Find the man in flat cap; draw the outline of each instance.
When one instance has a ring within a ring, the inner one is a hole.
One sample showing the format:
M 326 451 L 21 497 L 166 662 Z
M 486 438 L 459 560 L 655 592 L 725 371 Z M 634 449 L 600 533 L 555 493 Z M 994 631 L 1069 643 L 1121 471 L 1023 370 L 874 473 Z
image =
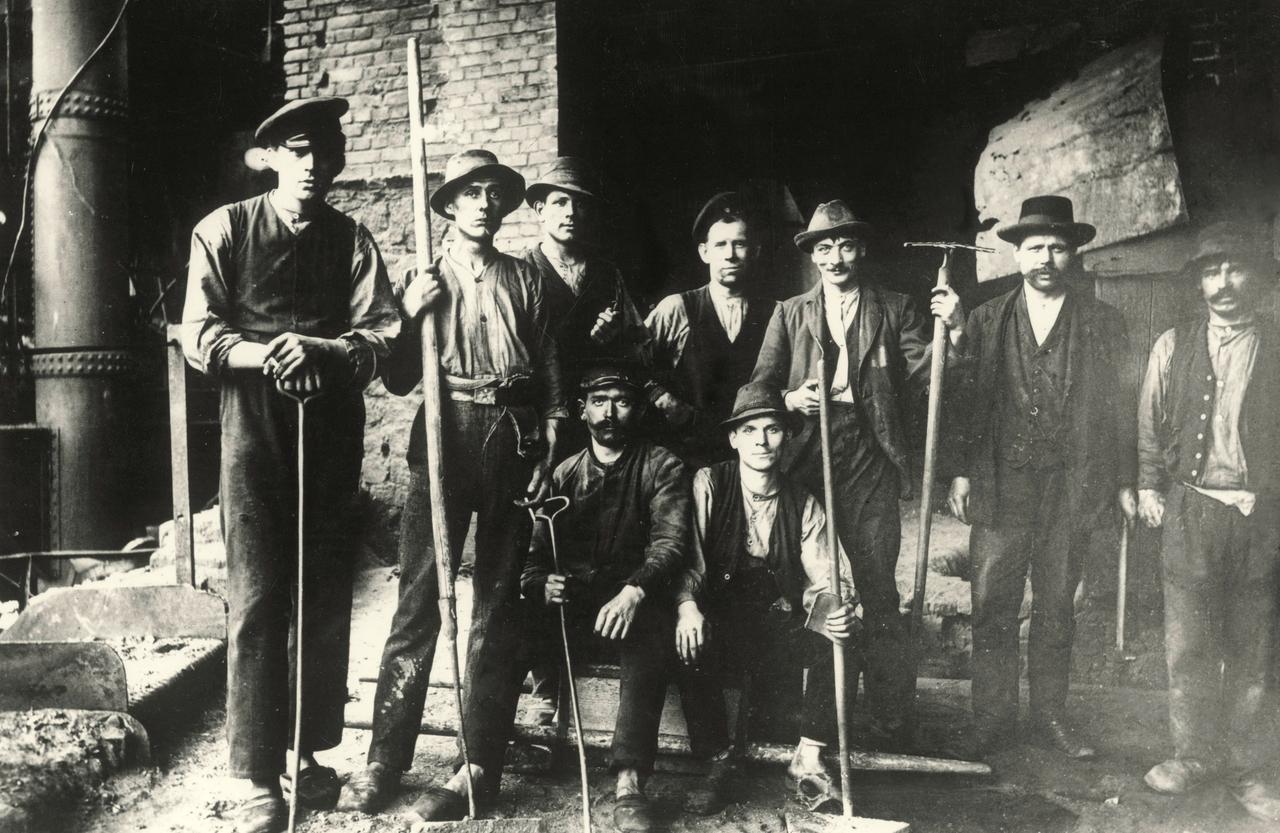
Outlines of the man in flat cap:
M 248 833 L 284 830 L 287 812 L 278 786 L 290 737 L 291 622 L 294 592 L 297 432 L 296 406 L 275 388 L 299 394 L 323 394 L 308 406 L 308 489 L 304 653 L 329 658 L 303 667 L 305 703 L 300 748 L 299 800 L 306 806 L 332 806 L 339 785 L 333 769 L 317 765 L 311 754 L 337 745 L 343 728 L 354 550 L 351 534 L 363 449 L 363 389 L 379 371 L 401 326 L 394 298 L 377 246 L 366 229 L 324 201 L 344 162 L 344 139 L 338 122 L 348 103 L 335 97 L 291 101 L 263 122 L 255 133 L 259 157 L 278 174 L 278 186 L 264 195 L 218 208 L 194 228 L 183 322 L 183 345 L 190 365 L 218 381 L 221 397 L 220 507 L 227 554 L 229 621 L 227 724 L 231 776 L 250 783 L 237 830 Z
M 836 530 L 849 560 L 864 611 L 866 630 L 866 688 L 873 721 L 869 743 L 900 748 L 910 743 L 907 716 L 913 690 L 905 626 L 894 576 L 900 545 L 899 496 L 910 492 L 908 454 L 901 403 L 928 384 L 931 346 L 923 318 L 910 298 L 868 281 L 867 252 L 872 226 L 856 216 L 842 200 L 819 204 L 806 230 L 795 236 L 796 246 L 808 253 L 820 272 L 821 282 L 811 290 L 780 303 L 770 322 L 752 379 L 782 392 L 787 409 L 803 415 L 805 424 L 789 450 L 788 472 L 816 495 L 824 495 L 818 413 L 820 396 L 830 400 Z M 963 321 L 958 298 L 950 288 L 936 291 L 931 309 L 954 330 Z M 826 379 L 818 378 L 818 356 L 825 356 Z
M 1198 285 L 1205 307 L 1199 315 L 1163 333 L 1153 346 L 1140 398 L 1138 421 L 1138 514 L 1150 528 L 1161 528 L 1166 651 L 1169 677 L 1169 719 L 1175 757 L 1153 767 L 1144 778 L 1149 787 L 1162 793 L 1181 794 L 1220 778 L 1249 814 L 1266 821 L 1280 822 L 1280 795 L 1266 775 L 1276 755 L 1268 728 L 1275 715 L 1265 690 L 1272 656 L 1280 563 L 1280 331 L 1260 307 L 1265 292 L 1274 289 L 1276 264 L 1264 234 L 1242 223 L 1224 222 L 1203 229 L 1184 275 Z
M 748 380 L 757 358 L 767 325 L 776 304 L 759 293 L 760 276 L 755 274 L 760 254 L 756 217 L 740 194 L 729 192 L 714 195 L 696 216 L 692 232 L 700 257 L 707 266 L 710 280 L 703 287 L 665 297 L 646 319 L 656 379 L 650 386 L 650 399 L 666 422 L 663 440 L 694 468 L 733 457 L 719 424 L 729 415 L 737 389 Z
M 956 750 L 966 757 L 980 757 L 1008 741 L 1017 723 L 1019 692 L 1019 613 L 1029 570 L 1033 597 L 1027 661 L 1032 725 L 1040 740 L 1070 758 L 1093 758 L 1095 751 L 1076 737 L 1067 721 L 1066 708 L 1074 624 L 1074 594 L 1079 583 L 1091 532 L 1108 519 L 1104 511 L 1117 504 L 1131 518 L 1135 509 L 1133 423 L 1119 368 L 1128 350 L 1124 319 L 1116 309 L 1095 299 L 1089 284 L 1081 282 L 1078 248 L 1093 238 L 1095 227 L 1075 221 L 1070 199 L 1043 195 L 1025 200 L 1019 221 L 997 230 L 999 237 L 1013 245 L 1022 280 L 1016 288 L 974 309 L 961 334 L 961 369 L 976 378 L 964 399 L 971 406 L 957 417 L 959 475 L 952 482 L 948 505 L 958 519 L 971 525 L 973 659 L 972 684 L 973 729 Z
M 525 504 L 548 494 L 558 423 L 566 417 L 558 365 L 539 276 L 527 262 L 495 250 L 493 236 L 524 197 L 524 179 L 486 150 L 466 150 L 447 161 L 444 183 L 431 194 L 431 209 L 454 224 L 433 269 L 409 282 L 402 299 L 403 332 L 382 376 L 388 389 L 401 396 L 412 392 L 422 375 L 419 335 L 426 310 L 439 334 L 442 387 L 443 464 L 449 478 L 443 519 L 430 516 L 423 409 L 416 415 L 408 450 L 411 480 L 401 524 L 399 600 L 380 666 L 367 768 L 351 776 L 339 807 L 376 812 L 392 798 L 412 760 L 440 626 L 436 569 L 431 524 L 448 523 L 457 567 L 471 517 L 475 513 L 476 553 L 465 684 L 466 741 L 481 807 L 496 793 L 519 690 L 511 670 L 519 662 L 520 630 L 519 579 L 532 530 Z M 467 812 L 467 774 L 459 770 L 444 786 L 431 786 L 411 811 L 425 821 L 461 819 Z
M 804 681 L 799 741 L 789 770 L 803 793 L 822 803 L 840 802 L 840 788 L 821 758 L 824 748 L 837 745 L 832 647 L 827 638 L 842 645 L 853 637 L 855 592 L 847 561 L 841 552 L 841 599 L 832 595 L 825 512 L 816 497 L 781 471 L 783 449 L 804 424 L 801 415 L 786 409 L 778 388 L 752 382 L 740 389 L 732 413 L 722 426 L 737 457 L 699 470 L 694 476 L 692 557 L 677 590 L 676 645 L 681 660 L 680 689 L 693 755 L 711 762 L 703 783 L 685 794 L 686 811 L 709 816 L 725 808 L 727 787 L 742 751 L 734 743 L 744 738 L 741 721 L 735 738 L 729 732 L 723 688 L 751 675 L 750 691 L 778 694 L 779 687 L 796 688 Z M 820 631 L 806 627 L 806 617 L 821 616 Z
M 555 520 L 560 570 L 554 567 L 546 523 L 538 524 L 521 581 L 525 598 L 543 600 L 541 628 L 554 629 L 555 605 L 565 607 L 571 651 L 578 656 L 619 657 L 622 680 L 610 763 L 617 779 L 614 819 L 619 831 L 650 831 L 654 823 L 644 788 L 656 758 L 659 723 L 665 695 L 672 629 L 671 610 L 672 583 L 687 556 L 689 541 L 689 484 L 684 466 L 672 453 L 637 436 L 637 428 L 646 403 L 643 384 L 635 368 L 618 362 L 589 369 L 581 381 L 581 417 L 591 434 L 588 447 L 564 460 L 555 470 L 553 493 L 567 497 L 571 503 Z

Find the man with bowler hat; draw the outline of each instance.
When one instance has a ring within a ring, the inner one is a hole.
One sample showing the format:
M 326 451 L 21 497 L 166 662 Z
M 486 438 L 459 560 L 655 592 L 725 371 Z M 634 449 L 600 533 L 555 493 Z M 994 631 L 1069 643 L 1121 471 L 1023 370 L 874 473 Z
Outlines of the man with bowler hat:
M 856 633 L 855 593 L 846 558 L 840 553 L 842 599 L 830 594 L 830 564 L 824 511 L 816 497 L 781 471 L 783 449 L 803 425 L 803 417 L 785 408 L 779 389 L 751 382 L 739 390 L 732 413 L 722 426 L 737 457 L 699 470 L 694 476 L 692 554 L 677 591 L 676 646 L 681 660 L 680 689 L 693 755 L 711 762 L 706 779 L 685 795 L 685 811 L 701 815 L 717 814 L 726 805 L 726 791 L 742 751 L 734 744 L 745 737 L 742 726 L 751 696 L 740 702 L 738 737 L 730 736 L 724 697 L 725 684 L 741 683 L 744 672 L 752 678 L 748 690 L 765 695 L 803 684 L 800 735 L 789 770 L 803 793 L 819 803 L 840 803 L 839 787 L 821 757 L 824 748 L 837 746 L 832 640 L 843 645 Z M 815 616 L 822 618 L 815 629 L 805 626 Z
M 1276 616 L 1280 550 L 1280 336 L 1272 317 L 1259 310 L 1265 292 L 1274 289 L 1276 265 L 1267 236 L 1245 223 L 1223 222 L 1202 229 L 1184 277 L 1198 285 L 1205 308 L 1199 314 L 1162 334 L 1152 349 L 1140 399 L 1138 422 L 1138 514 L 1150 528 L 1162 528 L 1162 569 L 1169 690 L 1169 721 L 1175 756 L 1153 767 L 1144 778 L 1152 790 L 1180 795 L 1219 778 L 1250 815 L 1265 821 L 1280 822 L 1280 795 L 1267 775 L 1276 756 L 1268 729 L 1275 710 L 1266 693 Z
M 866 690 L 873 721 L 869 743 L 900 748 L 909 744 L 908 721 L 913 685 L 905 627 L 895 577 L 901 535 L 899 497 L 911 491 L 902 403 L 928 384 L 931 349 L 924 318 L 908 296 L 871 283 L 866 258 L 873 228 L 839 199 L 817 206 L 806 230 L 796 235 L 795 242 L 816 264 L 822 280 L 813 289 L 782 302 L 771 319 L 752 379 L 782 392 L 787 409 L 804 416 L 804 427 L 788 449 L 788 473 L 816 495 L 824 495 L 818 413 L 820 396 L 830 401 L 834 523 L 861 598 L 866 629 Z M 949 288 L 935 291 L 931 311 L 955 330 L 963 319 L 957 295 Z M 824 356 L 827 379 L 818 378 L 818 356 Z
M 522 578 L 524 596 L 535 603 L 533 618 L 535 630 L 556 631 L 556 607 L 564 606 L 570 652 L 579 657 L 621 661 L 619 700 L 611 753 L 611 769 L 616 775 L 615 825 L 619 831 L 649 832 L 655 823 L 643 788 L 654 767 L 670 652 L 672 582 L 688 556 L 689 486 L 686 470 L 676 455 L 638 436 L 639 423 L 646 403 L 640 369 L 621 362 L 599 364 L 585 371 L 581 383 L 581 418 L 591 434 L 588 447 L 564 460 L 555 470 L 553 493 L 569 498 L 569 507 L 556 517 L 558 568 L 553 560 L 547 524 L 537 526 Z
M 426 310 L 438 328 L 442 382 L 443 464 L 449 478 L 443 519 L 431 517 L 422 408 L 414 421 L 408 452 L 411 480 L 401 524 L 399 600 L 380 666 L 367 768 L 351 777 L 338 806 L 376 812 L 394 796 L 402 772 L 410 767 L 422 714 L 439 629 L 438 590 L 431 523 L 449 523 L 455 571 L 473 512 L 476 516 L 476 556 L 464 687 L 466 740 L 480 807 L 496 793 L 520 687 L 512 674 L 520 649 L 519 579 L 532 528 L 525 506 L 547 496 L 559 422 L 566 416 L 554 340 L 550 336 L 541 280 L 529 263 L 496 250 L 492 241 L 504 218 L 522 203 L 525 180 L 486 150 L 465 150 L 448 159 L 444 183 L 431 194 L 431 210 L 453 223 L 452 233 L 430 273 L 413 278 L 402 296 L 403 333 L 382 375 L 389 391 L 407 395 L 421 379 L 420 327 Z M 411 813 L 425 821 L 461 819 L 467 812 L 467 778 L 460 768 L 445 785 L 429 787 Z
M 1016 288 L 981 305 L 970 314 L 960 338 L 962 362 L 975 379 L 964 400 L 971 405 L 957 420 L 959 474 L 952 481 L 948 504 L 957 518 L 972 525 L 972 705 L 975 725 L 956 750 L 965 757 L 981 757 L 1009 740 L 1017 721 L 1019 694 L 1019 615 L 1028 571 L 1033 589 L 1028 658 L 1031 720 L 1039 740 L 1070 758 L 1092 758 L 1096 752 L 1076 736 L 1067 721 L 1066 706 L 1074 629 L 1074 599 L 1092 531 L 1106 521 L 1105 511 L 1116 505 L 1130 518 L 1135 512 L 1133 423 L 1119 368 L 1128 353 L 1124 319 L 1118 310 L 1094 298 L 1090 284 L 1082 282 L 1078 248 L 1094 238 L 1095 227 L 1075 220 L 1071 200 L 1060 196 L 1036 196 L 1023 201 L 1020 219 L 997 230 L 998 236 L 1016 247 L 1015 256 L 1023 279 Z
M 714 195 L 702 208 L 693 223 L 693 238 L 702 261 L 707 265 L 710 280 L 704 287 L 664 297 L 647 318 L 655 380 L 650 386 L 650 398 L 665 422 L 663 440 L 693 468 L 734 457 L 718 424 L 728 417 L 738 388 L 750 378 L 775 302 L 760 294 L 762 276 L 756 273 L 760 255 L 758 217 L 740 194 L 727 192 Z
M 351 533 L 363 451 L 363 389 L 380 370 L 401 327 L 392 290 L 376 245 L 366 228 L 327 204 L 324 198 L 344 164 L 345 141 L 339 121 L 349 105 L 341 98 L 307 98 L 283 106 L 256 128 L 254 156 L 278 175 L 277 187 L 263 195 L 221 207 L 202 220 L 193 231 L 183 323 L 183 345 L 189 364 L 217 381 L 221 397 L 220 501 L 228 569 L 228 634 L 227 734 L 231 777 L 245 780 L 245 800 L 235 813 L 240 833 L 268 833 L 286 828 L 287 810 L 280 789 L 291 725 L 292 639 L 302 638 L 307 656 L 329 659 L 307 663 L 301 671 L 304 700 L 298 797 L 303 806 L 332 807 L 339 789 L 335 770 L 317 764 L 312 753 L 337 746 L 342 735 L 355 546 Z M 305 447 L 308 464 L 304 634 L 292 634 L 296 554 L 297 410 L 276 388 L 300 394 L 324 394 L 311 403 Z

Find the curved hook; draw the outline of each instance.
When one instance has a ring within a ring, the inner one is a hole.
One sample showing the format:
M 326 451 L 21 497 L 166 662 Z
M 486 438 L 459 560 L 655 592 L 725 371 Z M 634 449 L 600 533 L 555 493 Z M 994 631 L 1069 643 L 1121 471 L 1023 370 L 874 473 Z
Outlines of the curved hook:
M 295 391 L 289 391 L 284 388 L 282 380 L 276 380 L 276 388 L 278 393 L 292 400 L 300 405 L 304 405 L 323 394 L 322 391 L 315 391 L 307 393 Z
M 539 520 L 545 520 L 549 523 L 553 523 L 558 514 L 568 509 L 571 504 L 570 499 L 566 496 L 551 496 L 536 506 L 527 507 L 531 517 L 535 523 Z

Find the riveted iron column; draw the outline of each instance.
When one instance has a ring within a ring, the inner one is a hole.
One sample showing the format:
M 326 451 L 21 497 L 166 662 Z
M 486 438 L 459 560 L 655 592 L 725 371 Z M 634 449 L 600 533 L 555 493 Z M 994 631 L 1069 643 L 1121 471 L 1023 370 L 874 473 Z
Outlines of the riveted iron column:
M 38 423 L 54 430 L 57 438 L 51 535 L 54 548 L 107 548 L 122 545 L 129 488 L 122 431 L 127 430 L 129 399 L 127 381 L 134 361 L 127 349 L 129 288 L 127 80 L 124 29 L 119 30 L 68 93 L 49 125 L 37 158 L 33 184 L 34 317 L 36 349 L 32 357 Z M 33 55 L 31 109 L 34 136 L 61 89 L 109 31 L 121 5 L 107 0 L 32 0 Z

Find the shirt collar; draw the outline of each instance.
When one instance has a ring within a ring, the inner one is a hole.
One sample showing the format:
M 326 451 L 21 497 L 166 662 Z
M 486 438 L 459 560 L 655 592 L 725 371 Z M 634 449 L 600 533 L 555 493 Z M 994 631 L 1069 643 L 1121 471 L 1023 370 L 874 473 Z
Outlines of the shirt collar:
M 745 298 L 741 296 L 731 296 L 728 289 L 714 280 L 708 282 L 708 289 L 713 303 L 719 305 L 733 305 L 745 303 Z
M 824 302 L 828 309 L 839 309 L 842 316 L 846 316 L 860 298 L 861 286 L 855 285 L 850 291 L 844 292 L 824 281 L 822 287 Z

